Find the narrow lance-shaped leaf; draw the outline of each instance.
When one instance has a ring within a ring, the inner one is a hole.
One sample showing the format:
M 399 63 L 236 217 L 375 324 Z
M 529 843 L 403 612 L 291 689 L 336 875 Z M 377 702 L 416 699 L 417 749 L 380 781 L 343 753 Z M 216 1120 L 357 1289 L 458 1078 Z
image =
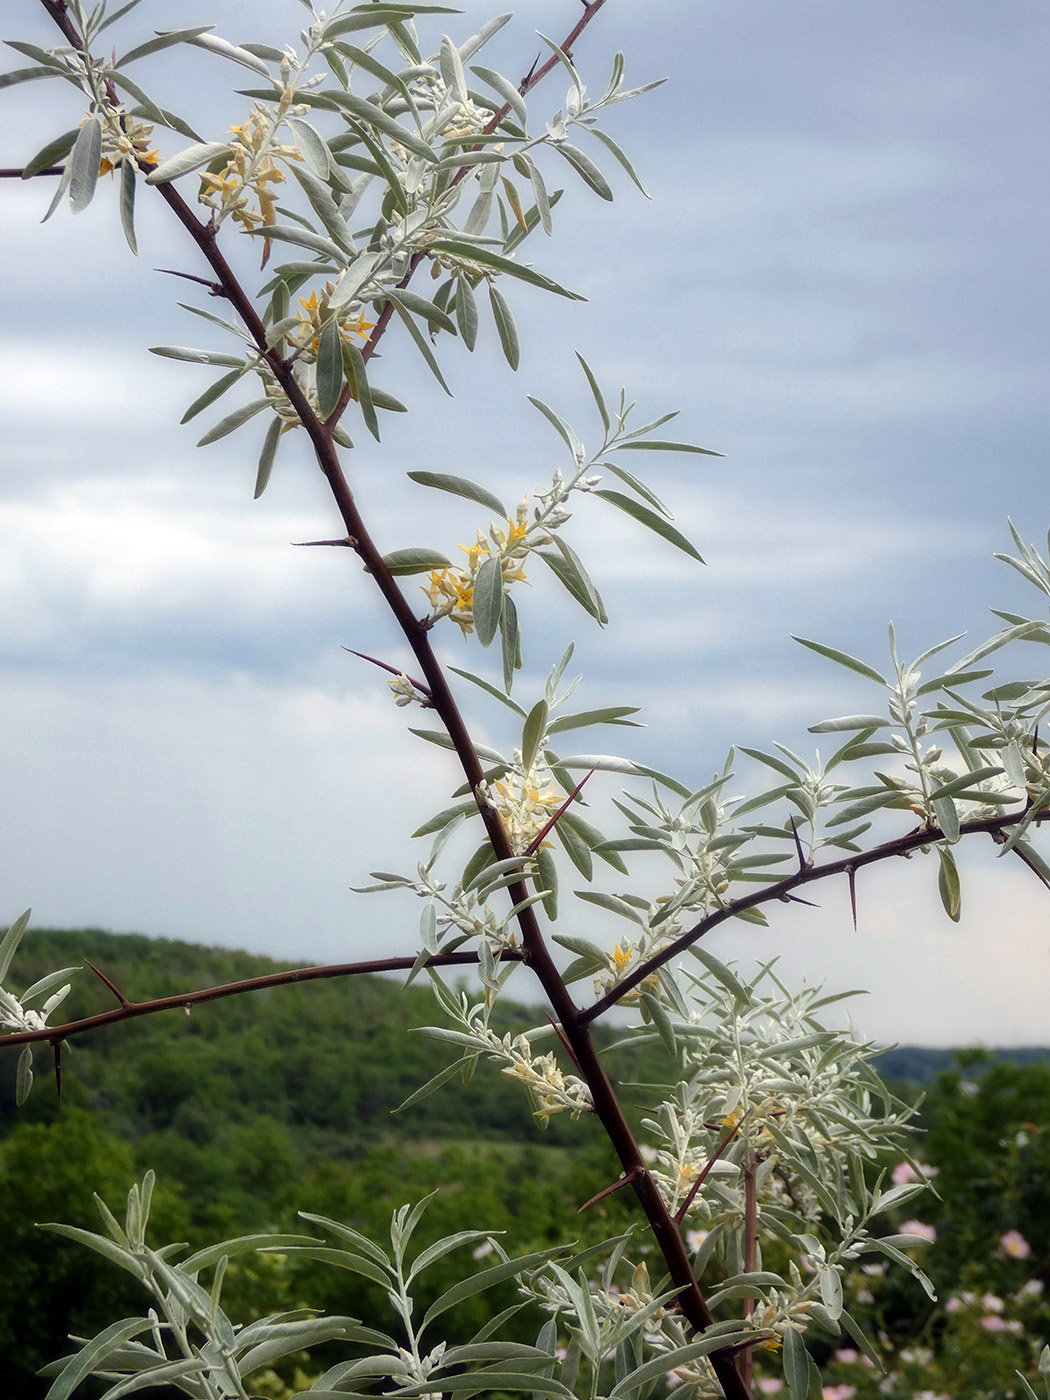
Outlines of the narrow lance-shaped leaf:
M 687 538 L 664 518 L 640 503 L 617 492 L 606 490 L 596 490 L 593 494 L 615 506 L 699 562 L 704 563 L 703 558 Z
M 483 646 L 488 646 L 496 635 L 503 604 L 503 583 L 500 559 L 491 555 L 483 560 L 475 577 L 472 596 L 472 608 L 474 623 L 478 638 Z
M 511 308 L 502 294 L 494 284 L 489 283 L 489 296 L 492 311 L 504 356 L 512 370 L 517 370 L 519 363 L 520 353 L 519 340 L 516 325 Z
M 70 188 L 70 202 L 73 213 L 82 212 L 91 203 L 98 180 L 102 149 L 102 130 L 101 121 L 93 115 L 81 127 L 69 157 Z
M 613 192 L 599 168 L 585 153 L 567 142 L 557 142 L 554 147 L 580 175 L 588 186 L 603 199 L 607 201 L 613 201 Z
M 194 144 L 176 155 L 163 162 L 146 177 L 147 183 L 152 184 L 164 183 L 201 168 L 209 164 L 218 157 L 229 154 L 233 148 L 227 142 L 207 142 Z
M 259 460 L 253 498 L 257 499 L 263 494 L 269 481 L 280 441 L 283 424 L 280 419 L 275 415 L 267 430 Z
M 272 407 L 272 401 L 266 397 L 252 401 L 236 410 L 210 429 L 198 442 L 198 446 L 209 445 L 234 432 L 252 417 L 263 410 Z
M 793 636 L 792 639 L 811 650 L 879 684 L 886 685 L 887 683 L 884 677 L 872 667 L 848 654 L 821 643 L 806 639 L 801 637 Z
M 937 851 L 940 863 L 938 878 L 938 889 L 944 910 L 953 922 L 959 922 L 961 903 L 961 890 L 958 872 L 951 852 L 945 846 L 938 846 Z
M 497 496 L 485 487 L 461 477 L 425 471 L 407 472 L 408 477 L 419 484 L 472 500 L 484 505 L 505 519 L 508 514 L 506 508 Z

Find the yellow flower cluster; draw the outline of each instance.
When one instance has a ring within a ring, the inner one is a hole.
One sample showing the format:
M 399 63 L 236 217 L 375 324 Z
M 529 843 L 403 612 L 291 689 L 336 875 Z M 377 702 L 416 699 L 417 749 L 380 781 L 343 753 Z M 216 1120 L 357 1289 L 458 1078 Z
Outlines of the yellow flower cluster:
M 511 1064 L 502 1070 L 503 1074 L 524 1084 L 534 1105 L 533 1115 L 541 1123 L 556 1114 L 567 1110 L 575 1121 L 582 1113 L 591 1111 L 590 1091 L 584 1083 L 573 1075 L 566 1078 L 558 1067 L 554 1055 L 547 1054 L 533 1058 L 527 1037 L 521 1036 L 516 1041 Z
M 488 538 L 479 530 L 475 544 L 458 546 L 469 556 L 466 570 L 452 567 L 430 571 L 430 583 L 423 588 L 433 609 L 432 622 L 450 616 L 467 637 L 473 629 L 473 589 L 478 570 L 484 558 L 492 556 L 494 550 L 500 562 L 504 585 L 526 581 L 523 564 L 530 547 L 526 539 L 528 532 L 528 497 L 520 502 L 513 521 L 508 519 L 506 529 L 491 524 Z
M 490 797 L 502 820 L 511 846 L 515 853 L 523 852 L 529 847 L 564 801 L 546 771 L 539 773 L 535 766 L 527 775 L 512 770 L 501 780 L 495 781 L 490 790 Z
M 251 233 L 259 226 L 273 223 L 276 216 L 276 201 L 270 185 L 284 182 L 285 176 L 275 163 L 278 159 L 286 161 L 303 159 L 295 147 L 274 142 L 275 121 L 265 109 L 257 105 L 246 123 L 231 128 L 233 152 L 225 167 L 217 173 L 205 172 L 201 178 L 200 202 L 217 211 L 221 220 L 229 215 Z M 258 211 L 250 206 L 251 195 L 258 201 Z
M 301 351 L 316 356 L 320 338 L 323 315 L 335 284 L 327 282 L 320 300 L 316 291 L 311 292 L 310 298 L 298 298 L 302 311 L 297 313 L 297 326 L 291 331 L 290 338 Z M 365 321 L 365 311 L 359 307 L 356 313 L 348 312 L 339 317 L 339 328 L 342 339 L 349 341 L 352 334 L 366 340 L 375 323 Z
M 115 110 L 106 112 L 103 124 L 102 151 L 99 174 L 104 175 L 112 172 L 121 166 L 125 160 L 131 158 L 139 165 L 157 165 L 160 160 L 160 152 L 150 146 L 153 130 L 153 126 Z

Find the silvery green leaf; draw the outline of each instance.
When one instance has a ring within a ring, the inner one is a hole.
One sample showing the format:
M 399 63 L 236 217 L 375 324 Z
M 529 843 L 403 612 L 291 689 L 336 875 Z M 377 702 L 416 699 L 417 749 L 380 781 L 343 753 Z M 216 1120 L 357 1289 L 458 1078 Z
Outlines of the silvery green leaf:
M 450 561 L 440 552 L 423 547 L 410 547 L 393 552 L 383 557 L 383 561 L 390 573 L 396 577 L 444 569 L 450 567 Z
M 565 141 L 555 142 L 555 148 L 580 175 L 587 185 L 604 200 L 612 201 L 614 197 L 612 190 L 599 168 L 583 151 Z
M 97 184 L 102 153 L 102 122 L 95 116 L 90 116 L 80 129 L 69 157 L 68 166 L 70 177 L 69 187 L 71 208 L 74 213 L 82 212 L 91 202 Z
M 33 1058 L 33 1049 L 31 1044 L 26 1044 L 21 1052 L 18 1063 L 16 1077 L 16 1106 L 21 1107 L 26 1101 L 31 1091 L 34 1076 L 32 1068 Z
M 359 253 L 337 282 L 336 287 L 329 299 L 329 307 L 334 311 L 340 311 L 348 302 L 356 300 L 358 292 L 363 288 L 384 258 L 384 253 L 378 252 L 366 253 Z
M 807 1400 L 810 1387 L 810 1358 L 800 1332 L 790 1326 L 785 1332 L 783 1338 L 783 1366 L 785 1379 L 788 1385 L 790 1400 Z
M 380 79 L 381 82 L 397 91 L 410 109 L 414 111 L 414 102 L 410 90 L 400 77 L 365 50 L 341 42 L 337 47 L 340 54 L 356 65 Z
M 544 737 L 549 711 L 546 700 L 539 700 L 529 713 L 524 723 L 521 748 L 523 769 L 527 773 L 531 770 L 538 748 Z
M 458 49 L 447 36 L 442 36 L 439 60 L 442 77 L 447 88 L 453 91 L 459 103 L 466 105 L 469 100 L 469 95 L 462 63 Z
M 82 970 L 80 966 L 73 966 L 49 973 L 37 981 L 23 993 L 20 999 L 23 1004 L 29 1002 L 72 974 Z
M 270 1365 L 290 1353 L 335 1340 L 355 1340 L 355 1334 L 361 1330 L 356 1320 L 348 1317 L 328 1315 L 272 1324 L 261 1328 L 263 1338 L 238 1358 L 238 1368 L 244 1376 Z
M 508 697 L 512 687 L 514 671 L 522 667 L 522 657 L 519 626 L 516 606 L 510 594 L 505 594 L 500 621 L 501 643 L 504 687 Z
M 51 141 L 23 167 L 22 178 L 27 179 L 55 165 L 66 157 L 76 141 L 79 129 L 77 128 L 65 133 Z M 2 86 L 2 78 L 0 78 L 0 86 Z
M 387 299 L 400 305 L 413 314 L 426 320 L 430 326 L 439 328 L 452 334 L 456 334 L 456 326 L 446 313 L 430 300 L 406 289 L 391 290 Z
M 461 338 L 469 351 L 474 351 L 478 325 L 478 315 L 476 299 L 466 274 L 461 274 L 456 278 L 455 307 L 456 320 Z
M 163 162 L 147 175 L 146 182 L 152 185 L 168 182 L 207 165 L 217 158 L 231 153 L 232 147 L 228 142 L 204 142 L 195 144 Z
M 209 33 L 202 33 L 185 41 L 234 62 L 268 78 L 270 74 L 266 64 L 247 50 Z
M 555 552 L 544 549 L 533 550 L 534 556 L 540 558 L 555 574 L 566 589 L 587 612 L 603 625 L 609 620 L 603 602 L 573 550 L 556 534 L 552 539 Z
M 605 132 L 597 127 L 590 127 L 590 134 L 603 143 L 620 164 L 637 187 L 646 198 L 651 197 L 644 183 L 638 175 L 629 159 L 615 141 Z
M 331 95 L 338 105 L 351 113 L 356 119 L 374 130 L 391 137 L 402 146 L 431 163 L 437 164 L 439 156 L 419 134 L 400 124 L 380 107 L 354 94 L 334 91 Z
M 552 735 L 570 729 L 606 723 L 628 724 L 635 728 L 633 722 L 627 721 L 625 717 L 638 712 L 638 707 L 618 705 L 561 716 L 552 721 L 548 727 L 548 733 Z
M 128 245 L 133 254 L 137 255 L 138 249 L 134 226 L 134 209 L 136 172 L 134 162 L 127 158 L 121 164 L 121 187 L 120 212 L 122 227 Z
M 316 365 L 316 378 L 319 413 L 322 418 L 327 418 L 337 406 L 345 381 L 344 375 L 340 332 L 337 318 L 333 314 L 324 323 L 320 332 Z
M 827 658 L 881 685 L 888 684 L 883 676 L 865 663 L 841 651 L 817 642 L 794 636 L 793 640 Z M 885 723 L 880 719 L 879 724 Z
M 837 1320 L 842 1311 L 843 1297 L 841 1276 L 837 1268 L 831 1266 L 821 1270 L 819 1281 L 822 1300 L 832 1318 Z
M 267 430 L 258 464 L 253 496 L 256 500 L 263 494 L 270 479 L 282 432 L 283 425 L 279 417 L 275 415 Z
M 712 456 L 722 458 L 726 454 L 689 444 L 662 440 L 640 440 L 638 441 L 625 441 L 612 444 L 608 450 L 613 451 L 627 450 L 640 451 L 665 451 L 689 453 Z
M 940 864 L 938 879 L 938 889 L 944 909 L 953 922 L 959 922 L 961 901 L 961 891 L 958 873 L 953 857 L 945 846 L 936 846 Z
M 536 215 L 547 236 L 551 235 L 552 229 L 551 209 L 556 200 L 559 192 L 554 196 L 548 197 L 541 173 L 533 161 L 528 160 L 527 164 L 536 202 Z
M 28 908 L 11 924 L 0 943 L 0 985 L 6 978 L 11 962 L 26 931 L 32 911 Z
M 955 844 L 960 838 L 960 827 L 958 811 L 954 802 L 951 797 L 932 798 L 932 804 L 939 826 L 949 844 Z
M 545 290 L 573 300 L 587 300 L 580 295 L 568 290 L 527 266 L 512 261 L 495 253 L 483 246 L 459 238 L 442 236 L 434 239 L 428 246 L 433 252 L 446 253 L 467 263 L 476 263 L 521 280 Z
M 565 1247 L 554 1247 L 502 1262 L 460 1281 L 444 1292 L 430 1307 L 423 1320 L 421 1331 L 454 1305 L 505 1280 L 536 1268 L 557 1256 L 566 1252 Z M 442 1380 L 442 1389 L 448 1383 Z
M 247 367 L 242 364 L 239 368 L 219 378 L 201 395 L 191 404 L 182 417 L 179 424 L 185 424 L 220 397 L 241 379 Z
M 105 1391 L 99 1400 L 121 1400 L 122 1397 L 140 1390 L 158 1386 L 192 1375 L 200 1375 L 208 1369 L 208 1363 L 198 1356 L 175 1361 L 162 1362 L 122 1381 Z M 115 1355 L 110 1358 L 110 1367 L 119 1362 L 119 1356 Z
M 357 344 L 342 342 L 341 347 L 342 363 L 351 391 L 359 406 L 364 423 L 374 438 L 378 441 L 380 436 L 374 401 L 372 397 L 363 354 Z
M 484 679 L 455 666 L 449 666 L 449 670 L 478 686 L 524 719 L 526 712 L 523 708 Z M 509 598 L 504 599 L 504 610 L 506 610 Z
M 689 948 L 690 953 L 707 968 L 710 973 L 743 1005 L 750 1005 L 752 1001 L 751 994 L 730 969 L 713 954 L 697 943 Z
M 966 773 L 940 786 L 930 794 L 932 800 L 960 795 L 967 795 L 966 790 L 977 785 L 981 781 L 1000 774 L 1004 772 L 1003 767 L 994 766 L 982 767 Z M 975 797 L 983 798 L 984 794 L 974 794 Z
M 285 117 L 285 122 L 293 134 L 295 142 L 309 169 L 319 180 L 326 181 L 330 175 L 332 160 L 326 143 L 318 131 L 302 117 Z
M 153 1322 L 148 1318 L 127 1318 L 112 1324 L 86 1343 L 76 1355 L 71 1358 L 47 1393 L 46 1400 L 67 1400 L 81 1382 L 96 1371 L 104 1368 L 105 1361 L 115 1350 L 136 1335 L 151 1328 Z
M 272 407 L 272 401 L 265 397 L 251 401 L 236 410 L 210 429 L 197 443 L 199 447 L 211 444 L 230 434 L 238 429 L 251 418 L 263 410 Z
M 461 60 L 465 62 L 482 48 L 494 34 L 513 18 L 513 12 L 507 12 L 496 16 L 484 23 L 480 30 L 459 47 L 458 52 Z
M 306 228 L 296 227 L 288 225 L 263 225 L 254 230 L 256 234 L 266 239 L 275 240 L 306 248 L 322 256 L 335 262 L 342 268 L 346 268 L 348 255 L 333 239 L 324 237 Z M 341 284 L 338 285 L 330 300 L 329 304 L 332 309 L 339 309 L 351 296 L 337 297 Z M 316 267 L 313 271 L 321 271 Z
M 598 891 L 576 890 L 575 895 L 586 902 L 591 903 L 617 914 L 644 928 L 646 922 L 631 905 L 617 896 Z M 608 961 L 603 953 L 603 965 L 608 966 Z
M 114 67 L 119 69 L 132 62 L 180 43 L 188 42 L 213 28 L 209 25 L 170 31 L 158 32 L 158 36 L 126 52 L 115 62 Z
M 451 392 L 442 374 L 438 363 L 418 325 L 408 311 L 396 301 L 392 302 L 395 311 L 407 328 L 416 346 L 432 373 L 446 393 L 451 396 Z
M 235 368 L 242 371 L 246 368 L 244 356 L 236 356 L 223 352 L 216 352 L 173 346 L 149 347 L 149 352 L 164 357 L 195 363 Z
M 583 446 L 570 424 L 540 399 L 530 395 L 529 402 L 541 412 L 565 443 L 573 457 L 577 461 L 582 461 L 585 455 Z
M 859 714 L 834 718 L 809 727 L 808 732 L 813 733 L 827 733 L 854 730 L 873 730 L 880 727 L 888 727 L 890 723 L 889 719 L 876 715 Z
M 585 96 L 582 84 L 570 57 L 560 46 L 541 32 L 537 31 L 538 37 L 552 50 L 568 73 L 572 81 L 580 105 L 582 108 Z
M 436 908 L 432 900 L 423 906 L 420 921 L 420 936 L 423 946 L 428 953 L 436 953 L 438 948 L 437 921 Z
M 462 230 L 464 234 L 481 234 L 488 223 L 494 198 L 492 189 L 483 185 L 464 222 Z
M 705 562 L 690 541 L 664 518 L 641 504 L 617 492 L 606 490 L 595 490 L 593 494 L 615 506 L 699 562 Z
M 512 311 L 508 303 L 496 286 L 490 282 L 488 288 L 491 308 L 505 358 L 513 371 L 518 368 L 520 355 L 519 340 L 516 325 Z
M 342 261 L 356 257 L 357 251 L 351 231 L 327 184 L 312 166 L 305 169 L 292 164 L 293 173 L 309 199 L 311 206 L 333 241 L 343 253 Z
M 515 114 L 524 130 L 527 125 L 527 106 L 514 84 L 501 74 L 494 70 L 483 66 L 472 66 L 471 72 L 495 90 L 504 102 Z
M 490 556 L 482 561 L 474 580 L 472 595 L 472 613 L 478 639 L 483 646 L 488 646 L 496 635 L 502 610 L 504 593 L 501 564 L 498 557 Z
M 543 892 L 542 900 L 547 918 L 553 922 L 557 918 L 558 902 L 558 881 L 556 864 L 550 850 L 543 846 L 536 854 L 536 883 Z
M 15 70 L 6 73 L 0 74 L 0 90 L 12 86 L 29 81 L 65 75 L 58 66 L 41 66 L 31 68 Z

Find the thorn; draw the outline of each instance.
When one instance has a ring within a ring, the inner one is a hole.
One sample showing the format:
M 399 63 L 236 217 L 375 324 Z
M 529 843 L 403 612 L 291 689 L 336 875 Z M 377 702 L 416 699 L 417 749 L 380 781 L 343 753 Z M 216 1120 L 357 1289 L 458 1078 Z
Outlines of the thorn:
M 61 1066 L 62 1040 L 52 1042 L 52 1046 L 54 1054 L 54 1059 L 56 1090 L 57 1100 L 60 1108 L 62 1099 Z
M 375 665 L 396 676 L 406 674 L 398 668 L 388 664 L 368 655 L 346 647 L 342 647 L 348 652 Z M 426 696 L 432 706 L 433 700 L 432 692 L 426 685 L 410 676 L 406 676 L 412 686 Z
M 797 902 L 812 907 L 821 907 L 813 901 L 807 900 L 791 893 L 785 893 L 779 897 L 784 902 Z
M 855 869 L 853 865 L 847 865 L 846 872 L 848 877 L 850 898 L 854 931 L 858 932 L 857 910 L 855 877 Z
M 571 1045 L 564 1034 L 563 1030 L 548 1012 L 547 1015 L 551 1025 L 576 1068 L 582 1073 L 582 1070 L 578 1059 Z
M 100 979 L 113 993 L 123 1007 L 127 1007 L 131 1005 L 130 1001 L 124 996 L 110 979 L 96 967 L 86 957 L 84 960 L 91 969 Z
M 179 271 L 168 269 L 155 268 L 154 270 L 162 274 L 171 275 L 188 280 L 207 287 L 212 296 L 225 297 L 226 293 L 221 284 L 199 276 Z
M 674 1216 L 675 1224 L 681 1225 L 698 1191 L 717 1160 L 740 1130 L 752 1111 L 748 1109 L 740 1119 L 730 1129 L 700 1173 L 682 1204 Z
M 522 854 L 527 857 L 534 855 L 547 835 L 555 826 L 567 809 L 576 798 L 584 785 L 596 770 L 592 769 L 588 772 L 525 850 Z
M 1032 749 L 1033 755 L 1038 756 L 1038 725 L 1036 725 L 1033 734 L 1033 740 Z
M 348 536 L 340 539 L 318 540 L 299 542 L 292 542 L 293 547 L 339 546 L 346 547 L 354 547 L 355 541 Z
M 809 868 L 796 827 L 793 814 L 789 819 L 793 837 L 799 862 L 800 873 L 804 872 Z
M 577 1213 L 581 1213 L 592 1205 L 635 1181 L 639 1175 L 637 1169 L 632 1169 L 614 1183 L 599 1192 L 578 1208 Z
M 519 85 L 519 90 L 527 86 L 531 81 L 542 56 L 541 54 L 538 54 L 524 77 Z

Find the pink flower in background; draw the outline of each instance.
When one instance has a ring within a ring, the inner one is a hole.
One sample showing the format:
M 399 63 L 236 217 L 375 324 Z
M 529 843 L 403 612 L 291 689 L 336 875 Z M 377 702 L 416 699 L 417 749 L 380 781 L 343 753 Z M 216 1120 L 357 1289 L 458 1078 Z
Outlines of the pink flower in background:
M 822 1400 L 851 1400 L 856 1393 L 856 1388 L 848 1384 L 842 1384 L 835 1386 L 827 1386 L 822 1389 Z
M 917 1180 L 918 1176 L 916 1172 L 910 1163 L 906 1161 L 902 1161 L 894 1169 L 892 1173 L 892 1179 L 895 1185 L 903 1184 Z
M 1009 1330 L 1009 1325 L 1007 1321 L 997 1314 L 993 1313 L 982 1318 L 980 1324 L 983 1330 L 992 1333 L 1000 1333 Z
M 935 1227 L 916 1220 L 911 1220 L 901 1225 L 901 1233 L 916 1235 L 928 1242 L 934 1242 L 938 1236 Z
M 758 1379 L 756 1386 L 759 1393 L 765 1395 L 770 1395 L 779 1393 L 783 1387 L 783 1382 L 778 1378 L 767 1378 Z
M 849 1364 L 857 1361 L 858 1357 L 858 1353 L 855 1349 L 849 1348 L 846 1348 L 836 1351 L 835 1356 L 836 1361 L 845 1364 Z
M 1028 1258 L 1031 1252 L 1031 1246 L 1021 1233 L 1016 1230 L 1010 1230 L 1001 1237 L 1000 1245 L 1003 1253 L 1010 1257 L 1022 1260 Z
M 1004 1308 L 1003 1300 L 996 1295 L 991 1293 L 986 1293 L 980 1300 L 983 1307 L 987 1312 L 1002 1313 Z

